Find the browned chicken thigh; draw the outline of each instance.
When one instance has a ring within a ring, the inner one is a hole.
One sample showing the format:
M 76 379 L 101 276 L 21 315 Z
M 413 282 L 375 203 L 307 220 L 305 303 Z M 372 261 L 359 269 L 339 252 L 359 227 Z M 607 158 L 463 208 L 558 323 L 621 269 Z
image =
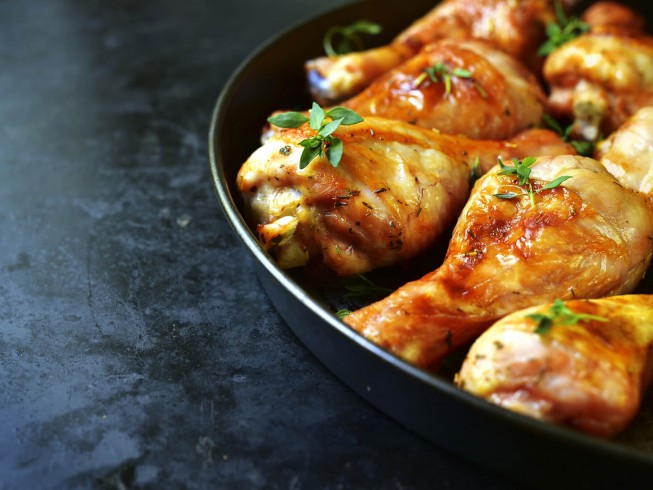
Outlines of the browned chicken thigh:
M 322 262 L 339 275 L 347 276 L 398 263 L 423 252 L 455 221 L 469 194 L 471 171 L 482 173 L 495 165 L 497 158 L 521 157 L 541 151 L 551 154 L 573 153 L 573 149 L 552 132 L 540 129 L 526 132 L 509 141 L 481 141 L 441 134 L 402 122 L 370 117 L 363 122 L 346 128 L 341 127 L 335 134 L 344 142 L 344 153 L 337 169 L 321 156 L 303 169 L 299 168 L 301 141 L 314 134 L 307 126 L 275 132 L 241 167 L 237 181 L 262 245 L 272 253 L 281 267 L 287 268 Z
M 543 305 L 513 313 L 490 327 L 472 346 L 456 379 L 460 387 L 505 408 L 553 423 L 569 426 L 599 437 L 611 437 L 626 428 L 638 411 L 644 394 L 653 377 L 653 295 L 627 295 L 593 300 L 576 300 Z
M 378 116 L 410 122 L 422 127 L 433 128 L 448 134 L 461 134 L 477 139 L 506 139 L 523 130 L 540 124 L 546 99 L 538 81 L 521 63 L 488 43 L 479 41 L 456 42 L 446 40 L 427 45 L 420 53 L 378 79 L 357 96 L 342 104 L 364 116 Z
M 310 87 L 315 99 L 323 103 L 333 103 L 352 96 L 370 84 L 374 79 L 412 57 L 426 45 L 444 38 L 458 40 L 474 38 L 492 42 L 504 51 L 520 60 L 532 69 L 539 69 L 542 60 L 535 54 L 545 36 L 544 29 L 547 23 L 555 20 L 554 0 L 445 0 L 424 17 L 418 20 L 402 33 L 389 45 L 361 52 L 356 52 L 334 57 L 324 57 L 308 61 L 306 67 Z M 574 0 L 568 0 L 565 4 L 574 4 Z
M 625 189 L 595 160 L 574 156 L 540 157 L 532 166 L 529 180 L 523 185 L 511 174 L 502 174 L 498 166 L 478 181 L 456 225 L 444 263 L 440 268 L 418 280 L 406 284 L 385 298 L 346 316 L 344 321 L 372 341 L 410 362 L 427 369 L 437 369 L 443 357 L 454 349 L 471 341 L 496 320 L 518 309 L 549 302 L 555 299 L 592 298 L 631 292 L 643 276 L 650 261 L 653 245 L 653 213 L 647 199 L 638 193 Z M 551 188 L 551 183 L 562 177 L 572 177 Z

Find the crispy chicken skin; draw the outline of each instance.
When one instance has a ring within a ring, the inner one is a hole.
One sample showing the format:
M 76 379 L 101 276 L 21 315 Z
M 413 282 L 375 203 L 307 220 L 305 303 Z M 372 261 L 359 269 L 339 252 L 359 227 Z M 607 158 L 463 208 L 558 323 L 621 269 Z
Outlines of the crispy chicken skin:
M 548 101 L 549 110 L 554 116 L 572 121 L 575 135 L 591 141 L 596 141 L 618 129 L 625 121 L 641 107 L 653 105 L 653 40 L 650 36 L 619 28 L 606 28 L 592 31 L 564 44 L 548 57 L 544 66 L 544 76 L 550 87 L 550 95 Z
M 609 172 L 616 177 L 623 186 L 637 191 L 653 198 L 653 107 L 646 107 L 639 110 L 631 117 L 615 132 L 608 138 L 598 144 L 595 155 Z
M 540 157 L 532 167 L 531 182 L 535 190 L 560 176 L 572 176 L 559 186 L 538 193 L 533 207 L 528 196 L 506 200 L 494 196 L 510 192 L 523 193 L 513 175 L 498 175 L 498 166 L 478 181 L 456 225 L 443 266 L 420 279 L 406 284 L 384 299 L 356 311 L 344 318 L 345 322 L 369 339 L 415 365 L 431 370 L 437 369 L 443 357 L 455 348 L 471 341 L 496 320 L 516 310 L 562 298 L 594 298 L 631 292 L 643 276 L 651 257 L 653 234 L 653 214 L 645 197 L 624 188 L 595 160 L 574 156 Z
M 495 165 L 499 156 L 508 159 L 532 154 L 538 149 L 556 154 L 574 152 L 552 132 L 540 129 L 525 132 L 511 141 L 480 141 L 440 134 L 405 123 L 378 118 L 367 118 L 363 123 L 339 128 L 335 135 L 343 141 L 345 150 L 339 166 L 334 169 L 322 156 L 303 169 L 298 169 L 302 148 L 298 143 L 314 134 L 307 126 L 275 132 L 243 165 L 237 177 L 237 183 L 263 246 L 272 252 L 280 266 L 287 268 L 322 262 L 338 275 L 347 276 L 398 263 L 421 253 L 454 223 L 469 194 L 471 172 L 478 158 L 478 172 L 482 173 Z
M 601 299 L 567 301 L 565 306 L 576 314 L 586 314 L 605 318 L 607 322 L 589 319 L 580 321 L 574 325 L 555 324 L 546 333 L 536 333 L 536 322 L 526 316 L 537 313 L 546 314 L 551 305 L 543 305 L 516 312 L 500 320 L 479 337 L 472 346 L 455 381 L 460 387 L 505 408 L 553 423 L 569 426 L 599 437 L 611 437 L 623 430 L 635 416 L 640 406 L 642 398 L 653 377 L 653 295 L 628 295 Z
M 554 0 L 445 0 L 399 35 L 391 44 L 379 48 L 333 57 L 323 57 L 308 61 L 305 66 L 310 87 L 315 99 L 326 104 L 336 102 L 352 96 L 359 92 L 379 76 L 410 58 L 426 45 L 441 39 L 483 39 L 494 43 L 501 49 L 520 60 L 534 70 L 539 70 L 542 60 L 535 54 L 544 37 L 544 26 L 555 19 Z M 565 4 L 574 4 L 573 0 Z
M 523 130 L 540 124 L 546 98 L 534 75 L 515 59 L 485 42 L 477 41 L 440 41 L 426 46 L 420 53 L 376 80 L 361 93 L 342 104 L 364 116 L 378 116 L 410 122 L 422 127 L 433 128 L 448 134 L 461 134 L 477 139 L 506 139 Z M 431 79 L 424 70 L 440 65 L 451 73 L 458 69 L 470 71 L 471 77 L 467 78 L 450 75 L 450 86 L 444 83 L 442 76 Z

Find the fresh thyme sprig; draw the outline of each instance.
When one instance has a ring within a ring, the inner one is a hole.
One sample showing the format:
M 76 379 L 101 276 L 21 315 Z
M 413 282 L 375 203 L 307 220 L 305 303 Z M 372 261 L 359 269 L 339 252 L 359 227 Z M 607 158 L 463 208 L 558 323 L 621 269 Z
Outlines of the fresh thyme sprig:
M 335 56 L 345 54 L 354 51 L 360 51 L 365 47 L 360 34 L 372 35 L 376 35 L 382 32 L 382 28 L 379 24 L 366 20 L 360 20 L 346 26 L 333 26 L 326 31 L 323 38 L 323 45 L 325 52 L 328 56 Z M 334 39 L 338 40 L 334 47 Z
M 476 89 L 482 98 L 487 98 L 488 95 L 484 88 L 473 78 L 473 74 L 468 70 L 463 68 L 458 68 L 450 69 L 443 63 L 438 63 L 425 69 L 415 80 L 415 86 L 418 86 L 428 79 L 434 83 L 444 83 L 445 87 L 445 94 L 450 96 L 452 87 L 452 77 L 467 79 L 473 82 Z
M 304 148 L 300 158 L 299 168 L 303 169 L 311 163 L 315 158 L 325 155 L 333 167 L 338 167 L 344 151 L 343 141 L 332 135 L 341 125 L 352 125 L 362 122 L 363 118 L 352 110 L 338 106 L 326 111 L 314 102 L 310 111 L 310 118 L 299 112 L 286 112 L 268 118 L 268 122 L 282 128 L 297 128 L 308 122 L 311 129 L 318 133 L 314 136 L 298 143 Z M 327 122 L 328 117 L 331 121 Z
M 555 7 L 557 22 L 551 22 L 547 24 L 546 29 L 547 40 L 541 45 L 537 53 L 540 56 L 546 56 L 565 43 L 574 39 L 584 33 L 590 31 L 590 25 L 584 22 L 576 16 L 567 17 L 561 2 L 559 1 L 555 3 Z
M 530 181 L 531 167 L 537 159 L 533 157 L 528 157 L 521 160 L 514 158 L 512 159 L 513 165 L 509 166 L 504 163 L 501 158 L 498 158 L 498 162 L 501 169 L 497 175 L 517 175 L 519 186 L 526 187 L 526 192 L 520 194 L 512 192 L 493 194 L 494 197 L 509 200 L 521 196 L 528 195 L 531 203 L 531 207 L 535 207 L 535 195 L 545 190 L 556 188 L 563 182 L 573 177 L 570 176 L 560 176 L 547 184 L 538 190 L 534 190 Z
M 499 156 L 498 160 L 501 170 L 498 175 L 509 175 L 516 174 L 519 180 L 519 185 L 522 186 L 528 182 L 532 170 L 531 166 L 538 160 L 534 157 L 527 157 L 521 160 L 514 158 L 512 159 L 513 165 L 511 166 L 505 165 L 501 158 Z
M 555 118 L 545 112 L 543 115 L 543 120 L 549 127 L 560 135 L 563 141 L 567 142 L 574 147 L 574 148 L 581 156 L 592 156 L 596 147 L 596 143 L 592 141 L 580 140 L 571 139 L 571 133 L 573 129 L 573 123 L 566 128 L 563 128 Z
M 550 309 L 545 313 L 536 313 L 525 316 L 536 322 L 535 332 L 541 335 L 546 333 L 556 324 L 565 326 L 574 325 L 581 321 L 588 321 L 609 322 L 607 318 L 595 315 L 580 313 L 576 313 L 569 309 L 562 300 L 556 299 Z

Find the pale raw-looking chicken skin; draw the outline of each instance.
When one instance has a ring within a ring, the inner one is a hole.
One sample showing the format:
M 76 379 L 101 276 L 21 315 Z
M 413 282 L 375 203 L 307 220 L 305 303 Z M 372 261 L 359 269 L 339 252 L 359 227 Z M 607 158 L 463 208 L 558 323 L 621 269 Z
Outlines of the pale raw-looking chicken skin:
M 593 142 L 612 133 L 640 108 L 653 104 L 653 37 L 617 27 L 613 28 L 596 29 L 564 44 L 548 57 L 544 66 L 544 76 L 550 86 L 549 111 L 556 117 L 573 122 L 573 135 Z
M 544 28 L 548 22 L 555 21 L 554 0 L 448 0 L 439 4 L 429 13 L 415 22 L 387 46 L 338 56 L 317 58 L 306 63 L 307 76 L 314 98 L 322 103 L 331 103 L 343 100 L 359 92 L 379 76 L 410 58 L 426 45 L 442 39 L 483 39 L 494 43 L 502 50 L 518 59 L 535 71 L 541 66 L 541 60 L 535 53 L 545 37 Z M 574 4 L 573 0 L 564 3 Z
M 460 134 L 477 139 L 506 139 L 525 129 L 540 125 L 546 98 L 534 75 L 515 59 L 485 42 L 477 41 L 440 41 L 426 46 L 420 53 L 376 80 L 360 94 L 342 104 L 364 116 L 378 116 L 410 122 L 422 127 L 433 128 L 448 134 Z M 444 82 L 444 73 L 434 74 L 432 79 L 425 70 L 440 67 L 449 78 L 449 84 Z M 469 73 L 462 72 L 464 77 L 455 76 L 456 70 L 464 70 Z
M 513 175 L 500 175 L 498 166 L 478 181 L 456 225 L 443 265 L 420 279 L 406 284 L 385 298 L 346 316 L 343 320 L 367 338 L 415 365 L 431 370 L 437 369 L 444 356 L 475 338 L 496 320 L 519 309 L 560 299 L 601 297 L 631 292 L 642 278 L 651 258 L 653 234 L 653 213 L 645 197 L 624 188 L 595 160 L 575 156 L 540 157 L 532 167 L 530 184 L 539 192 L 534 198 L 534 205 Z M 543 190 L 544 185 L 562 176 L 572 176 L 557 187 Z M 511 193 L 521 195 L 512 199 L 503 199 L 495 195 Z
M 625 187 L 632 189 L 653 198 L 653 107 L 646 107 L 639 110 L 631 117 L 615 132 L 608 138 L 597 145 L 595 156 L 612 175 Z
M 625 429 L 636 415 L 645 392 L 653 377 L 653 295 L 627 295 L 601 299 L 567 301 L 565 306 L 575 314 L 596 316 L 604 320 L 586 319 L 570 325 L 559 324 L 554 320 L 550 330 L 537 333 L 537 322 L 526 315 L 549 314 L 551 304 L 543 305 L 516 312 L 497 322 L 478 338 L 469 351 L 456 380 L 460 387 L 497 405 L 542 420 L 571 427 L 598 437 L 611 437 Z
M 555 134 L 545 130 L 532 130 L 519 135 L 511 141 L 481 141 L 445 135 L 402 122 L 368 117 L 363 123 L 341 128 L 334 134 L 344 142 L 344 155 L 336 169 L 322 156 L 300 170 L 301 141 L 315 134 L 307 126 L 275 132 L 241 167 L 236 180 L 262 245 L 272 253 L 281 267 L 287 268 L 322 262 L 338 275 L 347 276 L 398 263 L 421 253 L 452 225 L 469 195 L 471 171 L 482 173 L 494 165 L 499 156 L 508 159 L 533 154 L 537 149 L 557 155 L 574 151 Z

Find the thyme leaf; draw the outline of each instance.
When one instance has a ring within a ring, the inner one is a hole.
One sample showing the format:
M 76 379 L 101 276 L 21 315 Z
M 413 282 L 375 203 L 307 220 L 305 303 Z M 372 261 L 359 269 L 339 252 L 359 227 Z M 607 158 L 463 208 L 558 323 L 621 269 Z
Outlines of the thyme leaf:
M 474 79 L 471 71 L 463 68 L 458 68 L 450 69 L 443 63 L 436 63 L 436 64 L 426 68 L 423 70 L 422 74 L 415 79 L 415 86 L 418 86 L 428 79 L 433 83 L 444 83 L 445 87 L 445 94 L 450 96 L 452 87 L 452 77 L 467 79 L 469 79 L 473 82 L 476 89 L 483 98 L 487 98 L 488 94 L 478 82 Z
M 501 171 L 497 174 L 502 175 L 509 175 L 514 174 L 518 176 L 520 186 L 524 186 L 529 179 L 531 172 L 531 167 L 536 161 L 536 157 L 527 157 L 521 160 L 514 158 L 512 159 L 513 165 L 511 166 L 505 165 L 501 158 L 499 156 L 498 161 Z
M 535 332 L 541 335 L 546 334 L 556 324 L 565 326 L 574 325 L 581 321 L 588 321 L 609 322 L 607 318 L 595 315 L 580 313 L 576 313 L 567 307 L 563 300 L 557 299 L 546 313 L 538 313 L 526 315 L 526 317 L 535 321 L 536 325 Z
M 341 309 L 336 312 L 335 311 L 335 316 L 340 319 L 342 319 L 352 313 L 352 311 L 348 309 Z
M 471 168 L 470 171 L 469 182 L 470 188 L 472 188 L 476 182 L 481 176 L 480 162 L 480 158 L 477 156 L 474 163 Z
M 326 31 L 323 38 L 323 46 L 325 53 L 329 56 L 336 56 L 364 49 L 364 43 L 360 35 L 362 34 L 369 35 L 377 35 L 382 32 L 382 26 L 374 22 L 366 20 L 360 20 L 346 26 L 333 26 Z
M 543 113 L 543 122 L 550 128 L 559 134 L 562 140 L 572 145 L 579 155 L 586 156 L 592 156 L 595 150 L 596 142 L 591 141 L 571 139 L 571 135 L 573 128 L 573 123 L 565 128 L 563 128 L 559 122 L 549 114 Z
M 538 56 L 546 56 L 564 44 L 574 39 L 584 33 L 590 31 L 590 25 L 584 22 L 576 16 L 567 17 L 560 1 L 555 3 L 556 18 L 557 22 L 551 22 L 547 24 L 546 29 L 547 40 L 541 45 L 537 52 Z
M 528 157 L 521 160 L 514 158 L 512 160 L 513 165 L 511 166 L 505 164 L 499 156 L 498 161 L 501 170 L 498 173 L 498 175 L 516 175 L 518 180 L 519 186 L 525 187 L 526 192 L 519 194 L 514 192 L 500 193 L 493 194 L 493 197 L 508 200 L 521 196 L 528 196 L 530 201 L 531 207 L 535 208 L 535 195 L 547 189 L 553 189 L 557 187 L 565 181 L 573 177 L 570 176 L 561 176 L 549 182 L 538 190 L 534 190 L 530 181 L 531 167 L 537 160 L 535 157 Z
M 268 118 L 268 122 L 282 128 L 297 128 L 308 122 L 311 129 L 316 131 L 316 135 L 298 142 L 304 149 L 300 157 L 299 169 L 304 169 L 315 159 L 324 155 L 333 167 L 338 167 L 344 152 L 344 143 L 332 134 L 341 126 L 357 124 L 364 120 L 360 115 L 349 109 L 338 106 L 326 111 L 314 101 L 308 117 L 304 113 L 294 112 L 286 112 Z

